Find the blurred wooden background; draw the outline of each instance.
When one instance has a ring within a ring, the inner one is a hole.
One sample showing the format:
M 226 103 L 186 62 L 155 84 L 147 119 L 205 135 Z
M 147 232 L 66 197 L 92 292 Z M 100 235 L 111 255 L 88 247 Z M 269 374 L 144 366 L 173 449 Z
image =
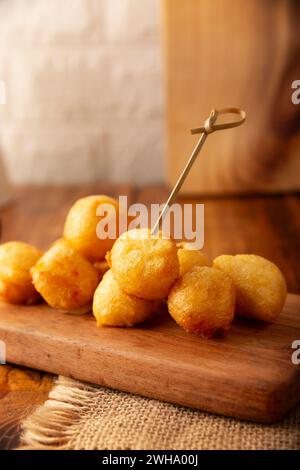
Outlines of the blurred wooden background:
M 202 125 L 212 109 L 238 105 L 247 112 L 247 121 L 241 128 L 219 132 L 210 136 L 183 189 L 187 193 L 222 194 L 226 193 L 277 192 L 300 189 L 300 107 L 291 103 L 292 81 L 300 77 L 300 2 L 296 0 L 252 0 L 247 2 L 243 0 L 164 0 L 164 21 L 165 53 L 167 69 L 167 121 L 168 155 L 168 182 L 173 185 L 195 144 L 197 137 L 190 135 L 189 129 Z

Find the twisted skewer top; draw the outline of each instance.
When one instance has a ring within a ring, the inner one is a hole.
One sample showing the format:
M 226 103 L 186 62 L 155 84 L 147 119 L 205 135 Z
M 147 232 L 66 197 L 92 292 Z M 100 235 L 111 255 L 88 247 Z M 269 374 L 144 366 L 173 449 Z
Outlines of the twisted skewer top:
M 215 131 L 236 127 L 241 125 L 245 121 L 246 117 L 245 111 L 235 107 L 227 107 L 229 108 L 224 108 L 220 110 L 213 109 L 209 117 L 205 122 L 203 127 L 197 128 L 191 130 L 191 134 L 195 134 L 202 133 L 209 134 Z M 215 124 L 217 120 L 218 116 L 225 114 L 235 114 L 240 117 L 238 120 L 225 123 Z

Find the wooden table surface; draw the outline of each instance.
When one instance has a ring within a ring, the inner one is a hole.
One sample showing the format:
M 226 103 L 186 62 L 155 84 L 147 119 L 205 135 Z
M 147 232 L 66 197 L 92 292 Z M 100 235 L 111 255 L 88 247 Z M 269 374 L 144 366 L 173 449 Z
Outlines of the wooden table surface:
M 204 250 L 211 259 L 220 254 L 253 253 L 264 256 L 275 262 L 282 270 L 287 280 L 289 292 L 300 293 L 300 195 L 271 196 L 216 199 L 200 198 L 181 198 L 185 202 L 205 204 L 205 241 Z M 165 201 L 169 191 L 162 187 L 148 187 L 136 189 L 126 185 L 113 186 L 108 184 L 100 183 L 81 187 L 17 187 L 15 193 L 15 199 L 10 206 L 0 211 L 2 230 L 1 241 L 20 240 L 32 243 L 44 250 L 53 241 L 61 236 L 64 219 L 71 204 L 78 198 L 89 194 L 102 193 L 112 196 L 127 195 L 129 202 L 156 203 Z M 52 385 L 53 379 L 50 375 L 10 365 L 0 366 L 0 449 L 14 448 L 19 442 L 20 424 L 25 416 L 31 413 L 34 408 L 45 400 Z

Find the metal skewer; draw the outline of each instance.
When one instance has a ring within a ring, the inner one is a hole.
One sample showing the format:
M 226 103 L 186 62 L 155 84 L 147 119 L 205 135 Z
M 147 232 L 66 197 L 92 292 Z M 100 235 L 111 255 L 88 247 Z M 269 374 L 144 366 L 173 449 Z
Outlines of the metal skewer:
M 220 110 L 213 109 L 210 115 L 202 127 L 190 130 L 192 134 L 196 134 L 201 133 L 201 136 L 184 168 L 160 214 L 152 230 L 152 235 L 155 235 L 160 227 L 164 217 L 170 207 L 175 201 L 180 190 L 207 138 L 209 134 L 215 131 L 236 127 L 244 123 L 246 116 L 246 112 L 238 108 L 225 108 Z M 219 115 L 224 115 L 225 114 L 236 114 L 240 116 L 238 120 L 225 123 L 215 124 Z

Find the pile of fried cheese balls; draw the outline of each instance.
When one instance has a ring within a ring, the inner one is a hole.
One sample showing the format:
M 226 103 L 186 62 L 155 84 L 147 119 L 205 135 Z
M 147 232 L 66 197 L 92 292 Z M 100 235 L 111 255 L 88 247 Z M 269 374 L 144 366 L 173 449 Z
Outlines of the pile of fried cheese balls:
M 78 315 L 93 311 L 98 327 L 109 326 L 130 327 L 161 314 L 163 303 L 167 303 L 168 311 L 175 322 L 188 332 L 195 333 L 207 338 L 226 332 L 233 322 L 235 315 L 270 322 L 274 322 L 282 310 L 287 292 L 285 279 L 277 266 L 263 257 L 247 254 L 218 256 L 210 266 L 204 253 L 185 243 L 177 243 L 173 240 L 165 238 L 161 232 L 152 237 L 149 229 L 134 229 L 123 233 L 115 240 L 97 238 L 96 228 L 99 221 L 96 211 L 100 204 L 111 204 L 118 214 L 118 202 L 108 196 L 96 195 L 80 199 L 70 209 L 65 222 L 63 237 L 57 241 L 44 253 L 29 244 L 15 241 L 2 244 L 0 248 L 0 298 L 8 303 L 31 305 L 40 302 L 42 298 L 53 308 L 69 313 Z

